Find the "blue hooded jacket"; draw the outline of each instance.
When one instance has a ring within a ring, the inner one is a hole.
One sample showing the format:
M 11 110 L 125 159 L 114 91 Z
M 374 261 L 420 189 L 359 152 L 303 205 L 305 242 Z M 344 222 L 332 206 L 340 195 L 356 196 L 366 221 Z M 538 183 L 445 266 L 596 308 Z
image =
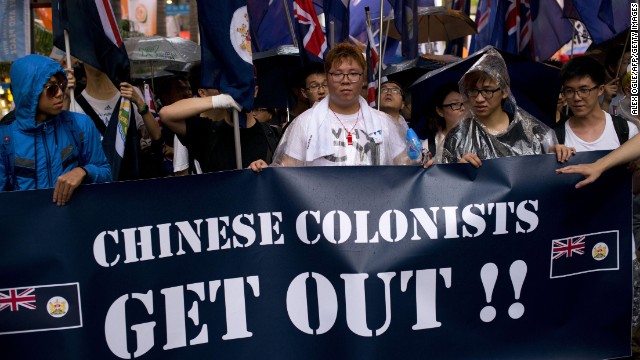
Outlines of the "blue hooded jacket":
M 0 162 L 0 191 L 9 190 L 23 190 L 55 187 L 58 177 L 77 167 L 83 167 L 87 173 L 82 183 L 98 183 L 111 181 L 110 167 L 104 154 L 99 133 L 88 116 L 63 110 L 60 114 L 50 118 L 40 124 L 36 124 L 36 115 L 39 98 L 46 84 L 51 77 L 59 73 L 66 74 L 61 66 L 51 59 L 40 55 L 29 55 L 14 62 L 10 70 L 11 85 L 15 106 L 15 120 L 3 130 L 4 137 L 0 142 L 13 142 L 13 155 L 3 154 L 3 158 Z M 7 156 L 13 156 L 13 170 L 9 160 Z

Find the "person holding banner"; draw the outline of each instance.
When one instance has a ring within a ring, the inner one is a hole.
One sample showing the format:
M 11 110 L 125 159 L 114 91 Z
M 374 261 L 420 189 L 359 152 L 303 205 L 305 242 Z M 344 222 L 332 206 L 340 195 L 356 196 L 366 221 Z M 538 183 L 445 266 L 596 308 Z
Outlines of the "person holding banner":
M 469 112 L 465 119 L 456 127 L 450 131 L 445 140 L 442 158 L 442 163 L 469 163 L 476 167 L 481 166 L 482 160 L 509 156 L 542 154 L 556 152 L 558 161 L 564 162 L 574 154 L 575 150 L 559 145 L 553 130 L 518 106 L 510 89 L 510 80 L 504 59 L 497 51 L 492 49 L 482 56 L 465 74 L 459 82 L 460 92 L 463 96 L 464 105 Z
M 101 145 L 100 136 L 88 116 L 63 110 L 65 91 L 67 84 L 66 74 L 60 64 L 49 58 L 39 55 L 29 55 L 14 62 L 10 71 L 11 80 L 15 103 L 15 120 L 0 125 L 2 159 L 0 161 L 0 191 L 54 188 L 52 201 L 58 205 L 65 205 L 70 199 L 76 188 L 83 183 L 99 183 L 111 181 L 111 171 Z
M 384 113 L 369 107 L 365 99 L 359 95 L 365 80 L 363 75 L 366 69 L 366 62 L 359 48 L 349 43 L 340 43 L 330 50 L 326 57 L 325 70 L 327 75 L 329 96 L 325 98 L 299 116 L 288 128 L 280 142 L 271 165 L 280 166 L 332 166 L 412 164 L 407 155 L 407 144 L 403 137 L 405 133 L 400 124 Z M 254 172 L 260 172 L 269 165 L 263 160 L 257 160 L 249 165 Z

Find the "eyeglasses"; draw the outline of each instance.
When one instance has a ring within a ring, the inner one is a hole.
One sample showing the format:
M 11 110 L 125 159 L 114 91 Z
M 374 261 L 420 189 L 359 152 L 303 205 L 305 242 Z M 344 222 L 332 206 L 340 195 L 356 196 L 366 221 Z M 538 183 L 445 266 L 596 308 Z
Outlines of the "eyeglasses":
M 382 88 L 381 91 L 382 93 L 386 94 L 390 93 L 395 94 L 402 94 L 402 93 L 401 89 L 397 88 Z
M 502 90 L 500 89 L 502 88 L 497 88 L 492 90 L 490 89 L 471 89 L 466 91 L 466 95 L 471 98 L 475 98 L 480 94 L 482 95 L 484 99 L 488 100 L 492 98 L 495 92 Z
M 44 91 L 47 97 L 52 98 L 56 97 L 58 93 L 58 89 L 62 90 L 63 97 L 64 95 L 66 90 L 67 84 L 65 83 L 52 83 L 50 84 L 49 84 L 44 87 Z
M 349 72 L 351 73 L 329 73 L 329 75 L 331 75 L 333 81 L 335 82 L 339 82 L 343 81 L 345 77 L 347 78 L 349 82 L 354 83 L 358 81 L 362 75 L 364 73 Z
M 324 83 L 320 84 L 316 83 L 313 83 L 308 87 L 305 89 L 312 92 L 316 92 L 319 91 L 320 88 L 327 89 L 328 85 L 325 81 Z
M 452 103 L 446 104 L 442 104 L 442 107 L 448 107 L 455 111 L 462 109 L 464 105 L 462 102 L 454 102 Z M 477 94 L 476 95 L 477 97 Z
M 566 88 L 562 89 L 561 93 L 563 94 L 565 98 L 570 98 L 570 99 L 574 98 L 575 94 L 577 93 L 581 98 L 589 96 L 590 92 L 600 87 L 602 85 L 597 85 L 591 88 L 583 88 L 576 90 L 570 88 Z

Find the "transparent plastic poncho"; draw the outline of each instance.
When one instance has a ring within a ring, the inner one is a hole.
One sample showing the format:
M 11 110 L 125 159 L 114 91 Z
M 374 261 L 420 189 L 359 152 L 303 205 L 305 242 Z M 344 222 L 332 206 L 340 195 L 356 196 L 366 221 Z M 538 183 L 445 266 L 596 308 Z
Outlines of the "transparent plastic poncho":
M 466 72 L 459 82 L 460 92 L 468 110 L 460 124 L 451 130 L 445 139 L 441 163 L 448 163 L 458 162 L 465 153 L 472 152 L 482 160 L 509 156 L 543 154 L 551 152 L 552 147 L 558 143 L 554 131 L 546 125 L 518 106 L 510 90 L 510 81 L 506 65 L 501 55 L 495 49 L 490 49 Z M 504 91 L 508 93 L 508 97 L 503 101 L 503 110 L 508 114 L 510 123 L 504 131 L 494 134 L 488 132 L 484 126 L 472 111 L 466 91 L 464 80 L 466 75 L 474 71 L 482 71 L 489 75 L 500 87 Z
M 415 164 L 407 157 L 407 150 L 408 146 L 405 138 L 406 131 L 401 123 L 392 119 L 389 115 L 369 107 L 364 99 L 360 98 L 360 114 L 357 123 L 351 132 L 352 144 L 348 144 L 347 129 L 337 125 L 334 117 L 338 116 L 345 122 L 345 116 L 334 114 L 329 108 L 329 96 L 299 116 L 290 124 L 282 138 L 275 152 L 271 166 L 347 166 L 370 165 L 406 165 Z

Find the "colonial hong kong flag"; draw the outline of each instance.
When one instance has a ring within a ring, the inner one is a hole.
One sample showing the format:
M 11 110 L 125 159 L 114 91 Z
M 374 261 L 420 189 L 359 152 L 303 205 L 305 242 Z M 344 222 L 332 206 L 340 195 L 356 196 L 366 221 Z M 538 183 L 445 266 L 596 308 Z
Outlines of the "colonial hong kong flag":
M 65 49 L 64 30 L 68 31 L 71 51 L 71 55 L 105 73 L 117 88 L 122 81 L 130 82 L 130 64 L 126 50 L 118 29 L 116 20 L 109 0 L 52 0 L 52 9 L 54 45 L 61 49 Z
M 294 0 L 293 7 L 294 16 L 298 24 L 298 38 L 301 57 L 306 58 L 310 61 L 316 61 L 324 58 L 324 53 L 327 48 L 327 41 L 320 25 L 312 0 Z M 302 56 L 306 52 L 306 56 Z
M 589 272 L 609 270 L 617 270 L 619 267 L 619 251 L 618 240 L 619 232 L 616 230 L 589 234 L 579 235 L 567 238 L 552 240 L 551 249 L 551 261 L 550 278 L 555 278 L 576 275 Z
M 222 93 L 230 95 L 245 110 L 253 109 L 254 91 L 254 69 L 252 59 L 252 52 L 250 31 L 246 0 L 198 0 L 198 20 L 200 29 L 202 58 L 201 63 L 201 87 L 209 89 L 217 89 Z
M 57 330 L 81 327 L 82 321 L 79 288 L 78 282 L 68 284 L 61 284 L 15 288 L 0 289 L 0 335 L 7 334 L 51 330 Z

